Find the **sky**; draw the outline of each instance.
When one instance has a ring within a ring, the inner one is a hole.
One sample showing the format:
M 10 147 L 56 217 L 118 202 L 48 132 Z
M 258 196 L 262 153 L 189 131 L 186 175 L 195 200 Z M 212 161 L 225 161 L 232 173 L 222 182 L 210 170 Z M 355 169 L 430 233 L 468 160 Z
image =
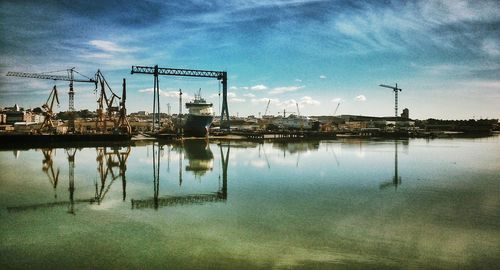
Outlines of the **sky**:
M 383 88 L 378 84 L 398 85 L 402 90 L 399 94 L 399 113 L 404 107 L 409 109 L 411 118 L 419 119 L 436 118 L 445 119 L 500 118 L 500 1 L 481 1 L 444 0 L 386 1 L 256 0 L 219 1 L 183 0 L 121 1 L 117 0 L 30 1 L 0 0 L 0 107 L 18 105 L 25 108 L 38 107 L 45 103 L 54 84 L 58 87 L 61 104 L 56 110 L 66 111 L 68 107 L 68 82 L 4 76 L 9 71 L 31 72 L 36 73 L 59 71 L 74 67 L 81 74 L 92 77 L 99 68 L 116 93 L 120 95 L 122 78 L 127 80 L 127 112 L 152 111 L 153 75 L 131 74 L 131 65 L 227 71 L 229 114 L 241 116 L 264 114 L 269 101 L 268 114 L 297 113 L 297 106 L 301 115 L 339 115 L 344 114 L 382 116 L 394 116 L 394 94 L 391 89 Z M 160 76 L 161 111 L 166 113 L 169 103 L 173 114 L 179 110 L 178 90 L 182 89 L 185 103 L 201 88 L 201 94 L 220 112 L 219 83 L 216 79 Z M 93 83 L 75 83 L 75 109 L 95 110 L 97 106 Z

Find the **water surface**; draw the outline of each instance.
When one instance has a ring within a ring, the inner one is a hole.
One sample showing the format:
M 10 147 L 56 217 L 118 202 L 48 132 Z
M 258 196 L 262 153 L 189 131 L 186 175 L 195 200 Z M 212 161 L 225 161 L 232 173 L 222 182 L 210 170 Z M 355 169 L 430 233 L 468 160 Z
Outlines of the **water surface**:
M 341 140 L 292 143 L 274 143 L 228 142 L 207 144 L 203 141 L 186 142 L 183 146 L 150 144 L 122 148 L 42 149 L 0 152 L 0 268 L 85 269 L 91 268 L 108 269 L 124 268 L 129 269 L 273 269 L 392 268 L 495 269 L 500 263 L 500 136 L 486 138 L 424 140 L 420 139 L 393 141 Z

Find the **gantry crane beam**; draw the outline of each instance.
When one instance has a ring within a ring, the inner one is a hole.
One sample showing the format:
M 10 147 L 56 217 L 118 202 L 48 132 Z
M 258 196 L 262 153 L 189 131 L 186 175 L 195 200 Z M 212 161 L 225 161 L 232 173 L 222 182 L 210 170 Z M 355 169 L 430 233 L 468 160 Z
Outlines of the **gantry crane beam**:
M 154 81 L 154 94 L 153 113 L 153 117 L 155 117 L 156 108 L 158 108 L 157 112 L 158 118 L 153 118 L 153 130 L 157 122 L 159 129 L 159 84 L 158 77 L 159 75 L 176 76 L 199 77 L 210 78 L 214 78 L 222 82 L 223 88 L 223 101 L 221 113 L 221 129 L 225 129 L 229 130 L 230 126 L 227 99 L 227 72 L 223 71 L 196 70 L 192 69 L 163 68 L 159 68 L 157 64 L 153 67 L 147 66 L 132 66 L 131 74 L 137 73 L 138 74 L 153 74 L 155 78 Z
M 198 70 L 188 69 L 164 68 L 143 66 L 132 66 L 132 74 L 136 73 L 149 74 L 155 74 L 157 68 L 158 75 L 182 76 L 199 77 L 213 78 L 217 78 L 218 80 L 222 80 L 226 73 L 227 72 L 219 71 Z

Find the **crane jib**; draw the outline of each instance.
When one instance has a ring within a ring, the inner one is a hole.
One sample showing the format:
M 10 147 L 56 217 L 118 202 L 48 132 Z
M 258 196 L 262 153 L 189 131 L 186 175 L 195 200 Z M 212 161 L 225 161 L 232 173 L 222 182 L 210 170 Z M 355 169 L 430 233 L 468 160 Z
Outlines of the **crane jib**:
M 62 75 L 58 75 L 42 74 L 36 73 L 16 72 L 9 72 L 5 75 L 8 76 L 21 77 L 30 78 L 43 79 L 58 80 L 65 81 L 82 82 L 95 83 L 95 80 L 91 79 L 86 80 L 74 79 L 73 79 L 68 76 Z

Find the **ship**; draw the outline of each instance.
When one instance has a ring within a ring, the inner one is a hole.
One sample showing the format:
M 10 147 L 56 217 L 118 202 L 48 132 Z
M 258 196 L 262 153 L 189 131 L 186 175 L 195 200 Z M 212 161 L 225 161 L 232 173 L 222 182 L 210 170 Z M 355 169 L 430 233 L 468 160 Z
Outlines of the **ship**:
M 204 137 L 208 135 L 209 128 L 214 118 L 213 111 L 213 103 L 207 103 L 206 100 L 201 97 L 201 89 L 195 96 L 194 100 L 185 104 L 188 111 L 187 117 L 183 127 L 184 135 L 190 137 Z

